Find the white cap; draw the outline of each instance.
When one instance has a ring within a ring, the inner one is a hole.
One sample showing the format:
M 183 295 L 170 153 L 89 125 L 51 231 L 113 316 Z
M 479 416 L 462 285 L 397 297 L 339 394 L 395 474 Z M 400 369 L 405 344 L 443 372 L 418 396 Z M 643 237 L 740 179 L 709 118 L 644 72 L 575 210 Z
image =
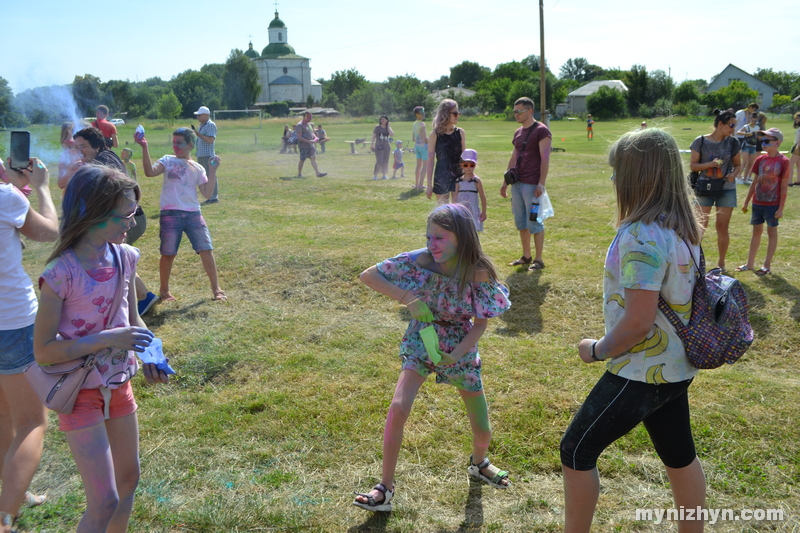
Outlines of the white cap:
M 199 111 L 194 112 L 195 115 L 206 114 L 210 114 L 210 112 L 209 108 L 205 106 L 201 106 L 198 110 Z

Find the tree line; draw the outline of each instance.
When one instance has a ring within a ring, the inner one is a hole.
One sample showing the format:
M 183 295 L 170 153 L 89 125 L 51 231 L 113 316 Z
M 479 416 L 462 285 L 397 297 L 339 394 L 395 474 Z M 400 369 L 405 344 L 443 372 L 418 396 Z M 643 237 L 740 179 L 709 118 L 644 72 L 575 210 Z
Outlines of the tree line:
M 105 104 L 115 113 L 125 113 L 127 117 L 161 118 L 171 120 L 178 117 L 189 117 L 202 104 L 214 109 L 246 109 L 254 103 L 261 90 L 255 66 L 241 50 L 233 49 L 225 64 L 206 64 L 199 71 L 187 70 L 166 81 L 156 77 L 140 82 L 113 80 L 104 82 L 92 75 L 76 76 L 72 84 L 66 87 L 42 87 L 21 92 L 15 97 L 5 81 L 0 77 L 0 126 L 8 127 L 32 123 L 57 123 L 65 119 L 63 110 L 48 103 L 58 102 L 58 92 L 68 89 L 74 99 L 78 114 L 91 117 L 97 105 Z M 408 74 L 389 78 L 383 82 L 370 82 L 354 68 L 334 72 L 329 80 L 320 79 L 323 89 L 321 102 L 310 100 L 305 105 L 319 104 L 353 116 L 384 114 L 412 118 L 412 109 L 419 104 L 433 110 L 436 104 L 431 92 L 439 89 L 457 99 L 463 112 L 469 115 L 509 113 L 517 97 L 525 94 L 538 103 L 540 99 L 540 61 L 538 55 L 530 55 L 522 60 L 499 64 L 493 69 L 468 60 L 449 68 L 449 74 L 432 81 L 422 80 Z M 568 59 L 560 68 L 557 77 L 545 64 L 546 104 L 552 114 L 557 103 L 566 102 L 568 94 L 590 81 L 605 80 L 621 80 L 628 88 L 627 94 L 605 86 L 587 98 L 587 110 L 600 119 L 630 116 L 644 117 L 678 115 L 695 116 L 708 113 L 714 108 L 740 108 L 757 99 L 758 93 L 739 81 L 715 91 L 708 91 L 708 81 L 701 79 L 684 81 L 678 84 L 663 70 L 648 71 L 644 65 L 634 65 L 629 69 L 603 68 L 581 57 Z M 771 112 L 795 112 L 800 106 L 792 97 L 800 94 L 800 73 L 759 69 L 754 76 L 777 89 L 778 94 L 773 97 Z M 294 102 L 281 102 L 271 105 L 268 112 L 283 117 Z M 471 96 L 456 96 L 455 87 L 461 87 L 475 91 Z

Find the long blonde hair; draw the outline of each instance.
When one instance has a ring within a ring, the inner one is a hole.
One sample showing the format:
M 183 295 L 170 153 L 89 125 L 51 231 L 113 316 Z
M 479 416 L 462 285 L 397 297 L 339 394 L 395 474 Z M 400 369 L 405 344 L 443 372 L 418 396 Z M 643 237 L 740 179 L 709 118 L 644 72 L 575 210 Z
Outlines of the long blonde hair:
M 674 230 L 682 239 L 698 245 L 702 237 L 702 227 L 699 220 L 695 197 L 684 174 L 683 166 L 676 140 L 665 131 L 655 128 L 651 128 L 625 134 L 610 147 L 609 164 L 613 167 L 617 201 L 616 227 L 626 223 L 641 222 L 646 224 L 658 222 L 665 228 Z
M 449 99 L 445 99 L 440 102 L 433 121 L 433 130 L 438 134 L 443 133 L 449 121 L 451 112 L 458 108 L 458 104 L 455 100 Z

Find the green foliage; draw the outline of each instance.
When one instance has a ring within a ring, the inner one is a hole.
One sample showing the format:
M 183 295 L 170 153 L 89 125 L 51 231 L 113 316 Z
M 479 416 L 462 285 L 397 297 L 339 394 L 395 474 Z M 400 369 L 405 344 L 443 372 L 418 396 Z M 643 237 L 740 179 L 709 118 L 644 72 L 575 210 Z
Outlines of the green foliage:
M 641 104 L 639 107 L 638 111 L 638 115 L 642 117 L 643 118 L 652 118 L 654 115 L 653 109 L 649 106 L 646 104 Z
M 494 79 L 507 79 L 511 81 L 524 80 L 529 80 L 533 78 L 533 72 L 522 63 L 516 61 L 512 61 L 507 63 L 498 64 L 490 76 Z
M 334 72 L 330 79 L 323 85 L 323 94 L 331 93 L 335 95 L 340 102 L 345 102 L 351 94 L 362 88 L 368 84 L 367 79 L 354 68 L 344 71 L 338 71 Z
M 629 73 L 623 81 L 628 89 L 626 96 L 628 110 L 634 114 L 642 104 L 647 104 L 648 100 L 648 74 L 646 68 L 642 65 L 633 65 Z
M 606 86 L 602 86 L 597 90 L 586 98 L 586 104 L 588 112 L 592 114 L 595 118 L 603 120 L 611 118 L 622 117 L 625 115 L 626 101 L 625 96 L 621 91 Z
M 705 95 L 704 103 L 711 109 L 715 108 L 722 109 L 729 109 L 727 108 L 740 109 L 746 107 L 749 103 L 757 100 L 758 92 L 752 89 L 743 81 L 732 81 L 728 86 L 720 88 L 719 90 L 710 92 Z
M 700 109 L 701 109 L 699 101 L 695 100 L 692 100 L 687 102 L 678 103 L 673 106 L 673 113 L 682 116 L 698 116 L 700 113 Z
M 537 73 L 540 71 L 540 55 L 532 54 L 523 59 L 521 62 L 524 66 L 532 71 L 532 72 Z M 546 73 L 551 74 L 551 71 L 545 60 L 545 69 Z
M 94 116 L 96 108 L 101 102 L 102 94 L 100 88 L 100 78 L 89 74 L 82 76 L 75 76 L 72 86 L 72 91 L 75 102 L 79 112 L 83 116 Z
M 794 113 L 800 106 L 797 102 L 793 102 L 791 96 L 785 95 L 777 94 L 773 96 L 771 108 L 770 106 L 769 111 L 776 113 Z
M 491 73 L 491 68 L 480 66 L 477 62 L 463 61 L 463 62 L 450 68 L 450 73 L 449 80 L 451 80 L 450 85 L 455 86 L 462 84 L 468 88 L 473 88 L 476 84 L 479 81 Z
M 12 109 L 13 92 L 4 78 L 0 77 L 0 128 L 4 128 L 15 127 L 23 125 L 26 123 L 25 117 Z
M 271 103 L 265 106 L 265 110 L 272 116 L 277 117 L 284 117 L 289 115 L 290 103 L 283 101 L 281 102 L 277 102 Z
M 700 91 L 695 83 L 687 80 L 683 82 L 675 88 L 673 95 L 674 102 L 683 103 L 693 101 L 699 101 L 701 98 Z
M 206 64 L 201 67 L 200 72 L 202 73 L 211 75 L 224 82 L 224 78 L 227 64 L 214 63 L 212 64 Z M 230 61 L 230 55 L 229 58 Z
M 170 127 L 173 123 L 174 119 L 180 115 L 182 111 L 182 106 L 177 97 L 171 90 L 169 93 L 163 95 L 159 101 L 158 108 L 160 118 L 168 120 Z
M 375 113 L 391 115 L 398 115 L 408 119 L 413 118 L 413 108 L 420 105 L 428 109 L 435 108 L 435 102 L 427 89 L 420 80 L 410 75 L 404 76 L 390 77 L 385 84 L 376 85 L 377 97 Z
M 221 108 L 221 96 L 223 92 L 223 83 L 213 75 L 189 69 L 174 77 L 169 84 L 183 107 L 182 115 L 187 118 L 192 117 L 194 112 L 201 106 L 206 106 L 213 110 Z
M 674 82 L 664 70 L 655 70 L 648 75 L 647 90 L 647 103 L 654 106 L 658 100 L 665 99 L 672 99 L 673 92 L 675 87 Z
M 603 68 L 592 64 L 585 58 L 579 57 L 568 59 L 560 69 L 559 74 L 561 79 L 568 79 L 577 81 L 583 84 L 587 83 L 595 79 L 603 76 L 604 72 Z
M 224 66 L 223 81 L 223 104 L 228 109 L 247 109 L 255 102 L 262 89 L 259 79 L 258 72 L 254 62 L 239 49 L 233 49 L 230 54 Z
M 787 95 L 796 95 L 800 94 L 800 73 L 794 72 L 774 71 L 770 68 L 766 69 L 758 69 L 753 75 L 760 80 L 776 89 L 778 94 Z
M 350 115 L 360 116 L 371 115 L 375 113 L 375 96 L 376 91 L 374 85 L 376 84 L 366 83 L 353 92 L 345 101 L 345 109 Z

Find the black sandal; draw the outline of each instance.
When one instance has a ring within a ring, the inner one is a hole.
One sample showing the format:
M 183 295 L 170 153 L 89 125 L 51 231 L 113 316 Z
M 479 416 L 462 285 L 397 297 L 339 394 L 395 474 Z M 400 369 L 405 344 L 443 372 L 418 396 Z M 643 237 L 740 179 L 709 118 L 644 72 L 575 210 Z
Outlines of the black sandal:
M 527 265 L 531 264 L 532 260 L 532 257 L 527 257 L 523 256 L 518 259 L 510 263 L 509 262 L 509 266 L 516 266 Z

